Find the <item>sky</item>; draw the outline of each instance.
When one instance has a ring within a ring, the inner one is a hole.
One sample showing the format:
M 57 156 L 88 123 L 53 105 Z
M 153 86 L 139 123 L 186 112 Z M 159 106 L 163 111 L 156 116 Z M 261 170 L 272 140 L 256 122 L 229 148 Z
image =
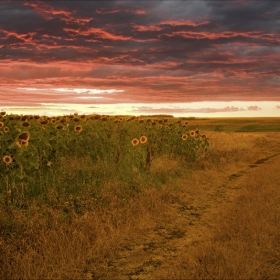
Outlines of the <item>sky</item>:
M 143 1 L 11 1 L 0 1 L 0 110 L 13 114 L 65 115 L 75 113 L 83 114 L 130 115 L 142 115 L 165 114 L 177 116 L 212 117 L 280 117 L 280 0 L 198 1 Z

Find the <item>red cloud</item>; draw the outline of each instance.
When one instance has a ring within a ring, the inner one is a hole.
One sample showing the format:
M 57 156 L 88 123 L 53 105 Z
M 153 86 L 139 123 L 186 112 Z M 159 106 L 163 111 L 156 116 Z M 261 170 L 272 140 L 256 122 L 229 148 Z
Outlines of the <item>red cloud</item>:
M 131 39 L 133 37 L 128 37 L 120 35 L 116 35 L 109 32 L 105 31 L 100 28 L 94 28 L 92 27 L 85 30 L 69 28 L 64 28 L 64 31 L 69 32 L 76 33 L 76 34 L 85 36 L 94 35 L 98 38 L 102 39 L 117 40 L 122 40 L 126 41 Z
M 237 37 L 252 38 L 261 39 L 265 41 L 280 42 L 280 39 L 278 34 L 274 33 L 266 34 L 262 34 L 260 31 L 244 32 L 227 31 L 219 32 L 197 31 L 175 31 L 168 34 L 169 33 L 160 36 L 165 36 L 169 37 L 180 36 L 187 39 L 207 39 L 214 40 L 222 38 L 233 38 Z
M 246 108 L 250 111 L 256 111 L 261 110 L 261 108 L 257 106 L 250 106 Z
M 169 20 L 171 21 L 165 21 L 159 22 L 159 25 L 163 25 L 180 26 L 190 26 L 195 27 L 203 25 L 206 25 L 210 23 L 210 21 L 205 21 L 198 23 L 195 22 L 191 20 L 176 20 L 178 21 L 172 20 L 173 21 Z

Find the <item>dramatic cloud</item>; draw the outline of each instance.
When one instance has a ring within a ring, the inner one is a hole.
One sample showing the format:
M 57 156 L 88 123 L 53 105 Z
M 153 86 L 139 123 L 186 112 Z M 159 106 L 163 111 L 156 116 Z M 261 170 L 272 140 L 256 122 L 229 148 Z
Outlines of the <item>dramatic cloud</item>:
M 0 100 L 1 106 L 38 106 L 42 103 L 64 104 L 109 104 L 168 103 L 210 101 L 280 101 L 280 14 L 280 1 L 206 1 L 2 1 L 0 7 L 0 81 L 1 85 Z M 240 112 L 242 107 L 224 105 L 224 109 L 218 108 L 216 112 Z M 256 106 L 249 106 L 244 111 L 258 112 L 263 108 Z M 206 106 L 196 110 L 210 114 L 214 109 Z

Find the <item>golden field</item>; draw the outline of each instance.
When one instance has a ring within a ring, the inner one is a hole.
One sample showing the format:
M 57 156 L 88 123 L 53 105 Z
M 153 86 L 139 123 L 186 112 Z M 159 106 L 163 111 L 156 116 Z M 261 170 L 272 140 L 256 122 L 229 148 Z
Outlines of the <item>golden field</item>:
M 30 191 L 10 187 L 12 175 L 7 183 L 3 174 L 0 210 L 0 279 L 280 279 L 280 177 L 279 173 L 280 159 L 280 119 L 264 119 L 188 119 L 189 132 L 197 128 L 207 135 L 209 148 L 198 156 L 191 162 L 187 162 L 186 158 L 161 152 L 148 162 L 149 170 L 137 164 L 130 170 L 112 169 L 107 161 L 101 161 L 87 155 L 88 146 L 82 151 L 78 150 L 78 156 L 70 153 L 51 161 L 56 169 L 51 172 L 38 169 L 43 178 L 38 175 L 33 185 L 40 184 L 40 193 L 35 187 Z M 32 179 L 19 178 L 14 182 L 25 188 L 32 184 Z M 150 149 L 145 147 L 144 161 L 146 165 Z M 129 163 L 134 164 L 134 157 L 123 156 Z M 131 150 L 134 156 L 141 159 L 142 153 Z M 81 123 L 84 133 L 86 125 Z

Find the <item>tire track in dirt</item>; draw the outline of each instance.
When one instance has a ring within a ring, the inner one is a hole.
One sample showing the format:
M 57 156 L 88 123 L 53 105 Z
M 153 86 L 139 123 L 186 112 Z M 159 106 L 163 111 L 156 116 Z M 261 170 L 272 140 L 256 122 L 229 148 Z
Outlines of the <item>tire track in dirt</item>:
M 215 187 L 212 193 L 207 193 L 198 199 L 192 204 L 181 204 L 177 203 L 172 206 L 176 208 L 177 218 L 170 224 L 158 225 L 145 234 L 145 240 L 142 244 L 130 243 L 123 247 L 116 257 L 108 262 L 102 277 L 95 278 L 94 273 L 87 273 L 87 279 L 97 279 L 101 280 L 114 279 L 126 280 L 139 279 L 154 279 L 153 274 L 156 270 L 161 268 L 164 264 L 170 261 L 174 261 L 186 247 L 194 245 L 208 238 L 207 233 L 211 227 L 211 216 L 217 214 L 217 208 L 220 203 L 229 202 L 231 197 L 241 188 L 239 184 L 240 178 L 248 174 L 252 169 L 260 166 L 276 156 L 280 155 L 280 152 L 278 152 L 260 159 L 249 165 L 244 169 L 230 175 L 225 178 L 223 183 Z

